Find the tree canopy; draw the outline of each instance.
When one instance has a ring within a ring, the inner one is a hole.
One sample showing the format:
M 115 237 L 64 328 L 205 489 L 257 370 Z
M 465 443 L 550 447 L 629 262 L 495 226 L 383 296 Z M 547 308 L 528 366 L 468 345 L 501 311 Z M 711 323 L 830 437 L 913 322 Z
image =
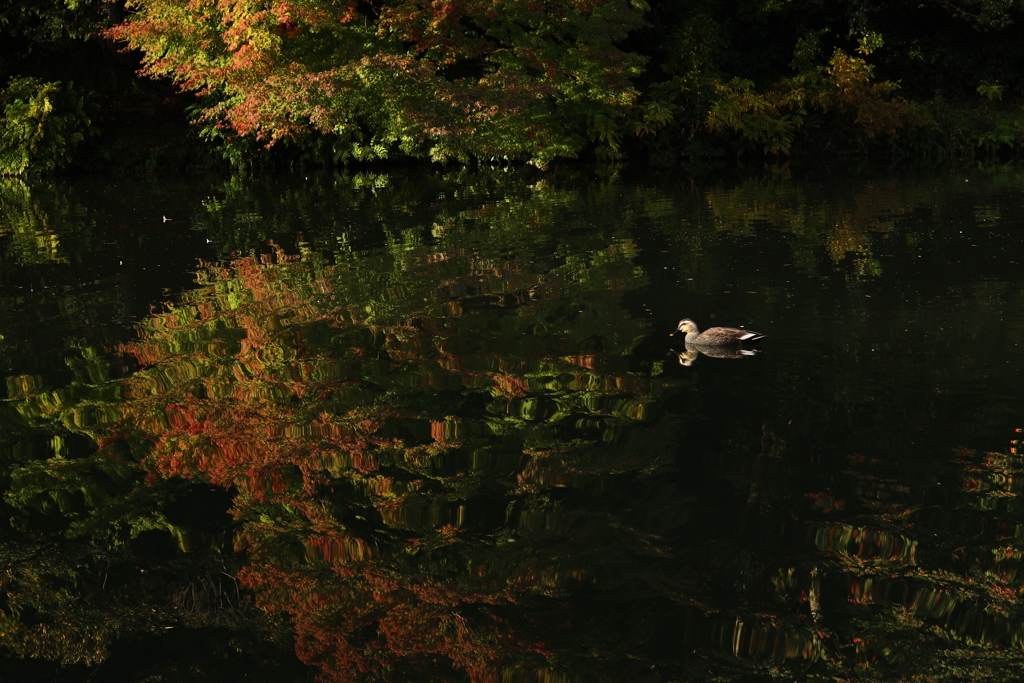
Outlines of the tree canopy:
M 682 3 L 625 0 L 129 0 L 126 8 L 100 0 L 39 1 L 4 8 L 5 30 L 30 58 L 2 60 L 5 78 L 32 76 L 46 82 L 69 79 L 73 64 L 90 60 L 113 70 L 112 51 L 82 52 L 81 43 L 133 49 L 143 76 L 167 80 L 200 97 L 193 116 L 205 137 L 229 159 L 285 142 L 330 162 L 412 157 L 448 162 L 519 160 L 543 166 L 555 158 L 621 158 L 640 155 L 663 164 L 715 159 L 725 155 L 868 154 L 876 151 L 921 157 L 964 157 L 1019 154 L 1024 147 L 1021 22 L 1024 4 L 1008 0 L 891 2 L 872 0 L 704 0 Z M 20 143 L 44 161 L 35 167 L 53 166 L 54 155 Z
M 630 79 L 639 75 L 644 59 L 616 47 L 629 31 L 641 25 L 642 1 L 577 2 L 521 0 L 434 2 L 410 1 L 375 3 L 339 2 L 182 2 L 156 0 L 135 3 L 136 15 L 110 33 L 143 51 L 146 74 L 171 77 L 184 87 L 207 95 L 202 119 L 270 143 L 312 131 L 333 136 L 340 155 L 361 158 L 383 157 L 393 150 L 441 161 L 525 157 L 544 162 L 557 156 L 572 156 L 593 139 L 613 149 L 618 145 L 614 122 L 626 114 L 639 95 Z

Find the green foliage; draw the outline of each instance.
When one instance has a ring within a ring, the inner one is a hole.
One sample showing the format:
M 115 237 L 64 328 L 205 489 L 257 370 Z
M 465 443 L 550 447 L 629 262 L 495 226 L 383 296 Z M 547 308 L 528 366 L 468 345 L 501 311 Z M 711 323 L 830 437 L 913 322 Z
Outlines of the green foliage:
M 30 172 L 39 173 L 60 169 L 71 161 L 73 151 L 93 130 L 84 95 L 70 83 L 45 82 L 29 77 L 13 78 L 0 94 L 0 105 L 4 113 L 0 121 L 0 174 L 7 176 L 19 176 Z
M 826 66 L 812 68 L 780 83 L 774 88 L 762 93 L 755 90 L 753 82 L 741 78 L 718 84 L 718 95 L 712 104 L 708 117 L 708 126 L 712 132 L 732 130 L 747 140 L 763 145 L 764 152 L 770 154 L 788 154 L 800 129 L 810 120 L 820 126 L 826 118 L 858 127 L 862 136 L 871 138 L 883 131 L 894 137 L 904 127 L 926 123 L 926 117 L 920 108 L 894 95 L 898 85 L 888 81 L 873 83 L 873 69 L 863 58 L 851 56 L 837 49 Z M 798 62 L 806 60 L 806 46 L 802 45 L 795 58 Z M 866 53 L 872 51 L 863 42 L 861 51 Z
M 731 82 L 717 85 L 719 96 L 712 105 L 708 117 L 708 126 L 712 132 L 730 129 L 737 132 L 744 138 L 763 145 L 765 153 L 776 154 L 789 152 L 795 132 L 799 129 L 806 115 L 803 105 L 805 93 L 799 88 L 777 90 L 766 93 L 755 93 L 753 81 L 734 78 Z
M 131 20 L 110 33 L 144 52 L 148 74 L 168 77 L 207 97 L 201 119 L 210 125 L 271 144 L 288 139 L 303 141 L 314 135 L 334 136 L 336 153 L 342 159 L 381 159 L 397 153 L 445 161 L 524 159 L 542 166 L 557 156 L 575 156 L 591 139 L 613 157 L 618 154 L 620 121 L 638 95 L 631 83 L 644 61 L 615 47 L 641 20 L 642 3 L 625 0 L 569 5 L 558 2 L 505 1 L 498 10 L 480 0 L 431 6 L 408 1 L 386 3 L 379 9 L 352 3 L 346 10 L 330 2 L 283 2 L 273 7 L 205 3 L 185 5 L 167 0 L 138 0 Z
M 953 15 L 966 20 L 979 29 L 987 31 L 1005 29 L 1013 24 L 1020 9 L 1020 3 L 1013 0 L 954 0 L 943 3 Z
M 102 0 L 0 0 L 0 25 L 6 35 L 25 40 L 31 45 L 36 46 L 55 43 L 69 39 L 86 39 L 100 26 L 110 10 Z
M 1003 98 L 1019 104 L 1024 93 L 1016 75 L 1024 65 L 1024 46 L 1015 32 L 1024 12 L 1015 3 L 890 3 L 884 12 L 860 2 L 822 3 L 798 0 L 787 2 L 741 2 L 736 12 L 715 1 L 654 8 L 645 54 L 651 54 L 650 69 L 660 69 L 669 79 L 654 81 L 642 93 L 671 107 L 672 117 L 659 134 L 642 141 L 683 158 L 711 158 L 729 151 L 743 155 L 865 155 L 878 153 L 952 159 L 971 158 L 983 148 L 966 148 L 959 131 L 930 100 L 939 92 L 957 101 L 940 105 L 968 109 L 988 105 L 977 98 Z M 978 91 L 978 81 L 988 84 Z
M 956 131 L 955 144 L 963 157 L 972 159 L 976 156 L 984 159 L 1017 156 L 1024 150 L 1024 110 L 1017 108 L 992 108 L 980 109 L 945 106 L 936 112 L 936 117 L 945 127 Z
M 141 51 L 143 71 L 199 95 L 193 114 L 197 132 L 175 147 L 151 126 L 124 138 L 111 115 L 101 119 L 114 142 L 87 148 L 86 170 L 119 165 L 153 170 L 213 164 L 217 154 L 238 168 L 280 162 L 326 165 L 419 158 L 445 163 L 524 161 L 543 167 L 556 158 L 622 159 L 641 153 L 660 164 L 732 156 L 871 155 L 972 158 L 997 146 L 1003 154 L 1020 154 L 1001 134 L 971 144 L 927 103 L 937 99 L 959 108 L 984 108 L 997 101 L 1013 108 L 1024 101 L 1024 42 L 1018 38 L 1024 7 L 1013 0 L 895 1 L 883 5 L 855 0 L 753 0 L 647 4 L 644 0 L 465 0 L 431 3 L 409 0 L 352 3 L 329 0 L 287 0 L 275 4 L 213 1 L 131 0 L 126 22 L 121 2 L 97 0 L 0 0 L 0 30 L 11 48 L 0 59 L 0 80 L 23 74 L 47 82 L 71 79 L 99 92 L 156 87 L 130 81 L 135 65 L 100 42 L 120 40 Z M 1 170 L 7 174 L 59 169 L 76 143 L 72 131 L 88 128 L 72 97 L 58 108 L 81 122 L 64 130 L 66 152 L 51 146 L 26 163 L 23 119 L 39 116 L 38 105 L 14 112 Z M 191 152 L 204 143 L 213 155 Z
M 978 86 L 977 91 L 978 93 L 990 101 L 1001 100 L 1003 95 L 1003 86 L 997 83 L 985 82 Z

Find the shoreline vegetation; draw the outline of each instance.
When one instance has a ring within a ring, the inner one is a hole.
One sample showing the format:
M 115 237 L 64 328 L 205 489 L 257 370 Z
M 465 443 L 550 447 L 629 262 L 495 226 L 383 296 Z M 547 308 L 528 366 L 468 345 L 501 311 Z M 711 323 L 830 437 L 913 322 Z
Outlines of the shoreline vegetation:
M 527 163 L 541 168 L 565 160 L 637 162 L 661 168 L 726 169 L 741 164 L 938 165 L 1018 161 L 1024 153 L 1024 4 L 1000 0 L 840 0 L 703 0 L 686 4 L 629 0 L 473 0 L 358 2 L 311 0 L 270 3 L 157 0 L 0 0 L 0 32 L 10 47 L 0 59 L 0 175 L 19 176 L 63 172 L 182 172 L 232 167 L 333 166 L 362 162 Z

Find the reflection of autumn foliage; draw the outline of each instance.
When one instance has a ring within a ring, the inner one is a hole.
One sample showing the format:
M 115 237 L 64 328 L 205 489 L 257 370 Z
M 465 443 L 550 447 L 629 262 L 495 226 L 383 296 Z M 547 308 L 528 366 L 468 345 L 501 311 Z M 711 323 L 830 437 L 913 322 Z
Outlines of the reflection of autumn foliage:
M 822 512 L 838 519 L 811 524 L 810 533 L 830 576 L 824 589 L 845 597 L 844 618 L 838 618 L 839 604 L 824 612 L 825 623 L 834 629 L 830 634 L 853 661 L 876 672 L 913 671 L 931 681 L 955 671 L 971 681 L 993 666 L 1004 667 L 1011 678 L 1019 676 L 1024 664 L 1018 653 L 1024 637 L 1020 597 L 1022 547 L 1011 492 L 1021 466 L 1014 454 L 979 453 L 963 448 L 956 469 L 951 472 L 960 482 L 946 493 L 951 498 L 944 507 L 925 505 L 927 492 L 890 477 L 875 462 L 862 469 L 864 458 L 853 457 L 854 493 L 866 509 L 854 517 L 837 505 Z
M 414 666 L 493 681 L 502 670 L 543 667 L 551 648 L 543 643 L 557 623 L 549 613 L 541 625 L 515 605 L 524 599 L 552 601 L 605 572 L 629 568 L 632 555 L 658 554 L 656 537 L 624 526 L 614 516 L 560 503 L 558 490 L 574 490 L 583 497 L 607 495 L 599 476 L 648 471 L 658 467 L 671 442 L 655 433 L 629 428 L 646 420 L 655 385 L 650 378 L 628 372 L 624 353 L 643 332 L 612 303 L 636 277 L 628 250 L 618 245 L 595 252 L 592 264 L 573 263 L 571 271 L 532 272 L 515 261 L 487 262 L 458 253 L 406 255 L 393 272 L 382 262 L 330 264 L 277 255 L 203 268 L 200 289 L 145 322 L 141 340 L 123 349 L 148 367 L 125 380 L 119 434 L 134 433 L 149 442 L 148 463 L 162 476 L 201 477 L 236 492 L 234 514 L 241 524 L 235 545 L 249 553 L 250 563 L 240 576 L 265 610 L 286 612 L 294 622 L 299 656 L 320 666 L 326 679 L 372 677 Z M 597 327 L 553 328 L 552 307 L 599 313 Z M 605 330 L 605 350 L 591 350 L 595 330 Z M 579 544 L 606 547 L 599 561 Z
M 812 187 L 783 179 L 756 178 L 732 188 L 715 188 L 702 197 L 708 216 L 697 219 L 713 228 L 716 234 L 753 235 L 759 229 L 769 228 L 792 236 L 790 262 L 803 269 L 813 271 L 821 266 L 819 256 L 823 250 L 832 264 L 849 263 L 852 272 L 861 277 L 877 277 L 884 272 L 885 257 L 907 244 L 912 248 L 933 239 L 939 243 L 938 235 L 923 235 L 914 231 L 916 210 L 923 205 L 936 205 L 936 209 L 952 222 L 958 221 L 960 209 L 953 200 L 944 207 L 936 196 L 945 196 L 941 190 L 917 188 L 912 192 L 895 180 L 878 181 L 852 192 L 830 186 Z M 997 193 L 987 189 L 972 210 L 978 223 L 998 221 L 1000 210 Z M 954 188 L 947 186 L 944 194 L 953 194 Z
M 265 610 L 288 610 L 294 619 L 299 657 L 322 668 L 326 679 L 348 680 L 378 673 L 382 665 L 389 669 L 400 667 L 403 659 L 423 658 L 428 662 L 438 657 L 477 680 L 489 680 L 496 665 L 530 653 L 546 654 L 538 644 L 523 640 L 498 612 L 501 604 L 511 603 L 515 595 L 511 589 L 499 594 L 471 594 L 462 585 L 456 589 L 436 581 L 408 584 L 409 576 L 333 559 L 335 574 L 284 570 L 274 563 L 256 562 L 242 577 L 257 593 L 259 603 Z

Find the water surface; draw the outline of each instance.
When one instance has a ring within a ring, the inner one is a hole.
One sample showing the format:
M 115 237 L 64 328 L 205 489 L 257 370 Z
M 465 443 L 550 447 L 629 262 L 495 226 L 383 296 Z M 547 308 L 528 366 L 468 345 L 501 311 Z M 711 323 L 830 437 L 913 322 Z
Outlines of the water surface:
M 27 680 L 459 680 L 502 681 L 855 679 L 872 677 L 952 680 L 1019 675 L 1024 628 L 1019 599 L 1022 520 L 1016 485 L 1024 400 L 1024 176 L 1012 172 L 806 181 L 772 177 L 718 184 L 602 170 L 539 172 L 505 170 L 113 183 L 77 181 L 2 185 L 0 341 L 6 379 L 2 442 L 4 598 L 0 608 L 4 668 Z M 747 326 L 769 335 L 755 355 L 727 358 L 693 352 L 669 334 L 683 316 L 701 325 Z

